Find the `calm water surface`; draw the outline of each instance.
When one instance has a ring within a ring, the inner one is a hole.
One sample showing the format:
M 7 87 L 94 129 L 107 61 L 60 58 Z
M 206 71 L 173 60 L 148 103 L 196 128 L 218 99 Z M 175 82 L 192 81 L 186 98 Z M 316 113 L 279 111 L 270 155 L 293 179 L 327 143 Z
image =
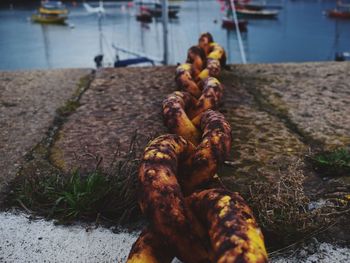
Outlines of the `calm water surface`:
M 96 15 L 88 14 L 82 6 L 75 6 L 67 5 L 70 11 L 69 20 L 70 26 L 44 25 L 31 23 L 29 18 L 35 11 L 36 6 L 15 6 L 11 11 L 8 7 L 0 9 L 0 47 L 1 55 L 0 70 L 59 68 L 76 67 L 94 67 L 93 57 L 102 51 L 106 65 L 113 63 L 116 52 L 112 47 L 113 43 L 123 48 L 148 54 L 153 57 L 162 58 L 163 50 L 162 24 L 158 21 L 154 21 L 150 24 L 143 25 L 135 20 L 137 8 L 124 8 L 127 3 L 115 2 L 105 2 L 105 8 L 107 12 L 102 21 L 102 35 L 98 29 L 98 19 Z M 293 62 L 333 60 L 336 51 L 350 51 L 350 21 L 330 19 L 323 15 L 323 10 L 335 7 L 335 1 L 295 0 L 285 0 L 273 3 L 283 3 L 283 8 L 280 12 L 278 19 L 270 20 L 249 20 L 248 32 L 242 34 L 245 52 L 249 63 L 266 62 Z M 169 55 L 171 64 L 184 61 L 187 48 L 196 43 L 200 32 L 209 31 L 214 35 L 215 40 L 225 47 L 230 63 L 241 63 L 236 33 L 221 28 L 221 19 L 223 15 L 220 11 L 220 5 L 214 0 L 182 1 L 178 20 L 171 20 L 169 24 Z M 119 52 L 119 58 L 127 58 L 126 54 Z

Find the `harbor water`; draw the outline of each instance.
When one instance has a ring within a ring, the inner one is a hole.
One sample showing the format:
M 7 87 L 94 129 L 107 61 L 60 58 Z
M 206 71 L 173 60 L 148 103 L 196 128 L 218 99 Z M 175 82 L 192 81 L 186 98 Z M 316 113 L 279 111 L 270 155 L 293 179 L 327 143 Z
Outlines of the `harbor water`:
M 89 14 L 80 2 L 73 6 L 72 2 L 63 1 L 70 11 L 67 25 L 45 25 L 31 22 L 30 18 L 38 6 L 32 5 L 16 5 L 2 6 L 0 10 L 0 49 L 1 53 L 0 70 L 39 69 L 54 68 L 95 67 L 94 57 L 102 53 L 104 57 L 104 66 L 112 66 L 117 54 L 120 59 L 132 57 L 122 52 L 117 52 L 112 46 L 113 44 L 124 49 L 146 54 L 153 58 L 163 59 L 163 30 L 161 21 L 153 19 L 151 23 L 146 24 L 136 21 L 136 15 L 139 11 L 137 4 L 132 7 L 125 2 L 115 1 L 103 1 L 106 12 L 102 17 L 100 31 L 97 14 Z M 335 52 L 350 52 L 350 20 L 339 20 L 330 18 L 324 15 L 324 11 L 334 8 L 336 4 L 334 0 L 276 0 L 267 3 L 282 5 L 277 19 L 248 19 L 248 31 L 242 33 L 243 44 L 248 63 L 324 61 L 334 60 Z M 174 2 L 181 7 L 177 19 L 170 19 L 168 27 L 169 33 L 169 63 L 174 64 L 184 61 L 188 47 L 196 43 L 200 33 L 207 31 L 212 33 L 215 40 L 221 44 L 227 51 L 229 63 L 241 63 L 241 59 L 236 32 L 221 28 L 221 20 L 225 14 L 220 9 L 220 4 L 215 0 L 187 0 Z M 98 2 L 88 2 L 93 6 L 98 6 Z

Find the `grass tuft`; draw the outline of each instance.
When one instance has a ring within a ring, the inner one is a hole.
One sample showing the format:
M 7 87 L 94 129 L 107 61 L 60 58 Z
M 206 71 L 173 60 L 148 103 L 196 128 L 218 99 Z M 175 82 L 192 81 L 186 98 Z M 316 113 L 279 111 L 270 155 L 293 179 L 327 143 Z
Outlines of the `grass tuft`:
M 136 134 L 133 138 L 128 152 L 122 156 L 118 150 L 113 161 L 108 171 L 101 171 L 97 165 L 96 170 L 86 174 L 83 174 L 76 170 L 69 174 L 64 174 L 57 170 L 55 174 L 49 173 L 50 174 L 41 173 L 36 169 L 17 178 L 14 189 L 10 197 L 12 205 L 20 207 L 32 213 L 51 218 L 57 219 L 62 223 L 69 223 L 75 220 L 82 220 L 93 221 L 100 219 L 113 223 L 122 225 L 135 222 L 139 220 L 141 214 L 139 210 L 136 198 L 137 180 L 137 174 L 139 161 L 136 157 L 137 152 L 136 147 Z
M 315 170 L 324 176 L 341 176 L 350 175 L 350 151 L 346 149 L 342 148 L 341 149 L 337 149 L 333 151 L 325 152 L 317 154 L 311 158 L 312 163 Z

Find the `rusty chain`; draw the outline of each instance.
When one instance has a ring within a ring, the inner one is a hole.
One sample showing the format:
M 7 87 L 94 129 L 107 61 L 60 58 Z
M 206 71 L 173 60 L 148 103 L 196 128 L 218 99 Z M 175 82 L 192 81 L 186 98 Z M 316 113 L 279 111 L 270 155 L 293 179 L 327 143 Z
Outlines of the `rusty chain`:
M 177 67 L 175 81 L 180 90 L 169 95 L 163 102 L 163 111 L 164 123 L 172 134 L 163 135 L 150 142 L 144 152 L 140 166 L 138 179 L 140 187 L 138 199 L 141 210 L 149 221 L 149 226 L 144 229 L 130 251 L 127 263 L 164 263 L 171 262 L 175 256 L 185 263 L 210 262 L 267 262 L 267 255 L 262 234 L 258 226 L 251 210 L 239 194 L 228 191 L 218 182 L 216 174 L 219 166 L 229 154 L 231 146 L 231 127 L 222 114 L 216 111 L 223 95 L 223 87 L 217 78 L 226 62 L 225 50 L 214 41 L 208 32 L 199 37 L 199 44 L 189 49 L 187 62 Z

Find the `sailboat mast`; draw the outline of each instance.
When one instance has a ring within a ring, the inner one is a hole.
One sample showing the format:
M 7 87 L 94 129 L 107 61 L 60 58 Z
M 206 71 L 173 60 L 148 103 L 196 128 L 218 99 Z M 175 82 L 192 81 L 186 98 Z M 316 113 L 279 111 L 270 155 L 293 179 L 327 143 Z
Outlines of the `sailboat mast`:
M 103 55 L 103 44 L 102 39 L 103 41 L 102 37 L 103 39 L 102 23 L 102 14 L 100 13 L 98 13 L 98 22 L 99 38 L 99 44 L 100 54 Z
M 162 6 L 162 15 L 163 33 L 163 61 L 164 65 L 167 65 L 168 63 L 168 0 L 161 0 Z
M 242 40 L 241 33 L 239 28 L 237 15 L 234 0 L 229 0 L 230 6 L 232 11 L 233 19 L 233 20 L 235 24 L 237 35 L 238 42 L 241 55 L 242 63 L 245 64 L 247 63 L 244 49 Z

